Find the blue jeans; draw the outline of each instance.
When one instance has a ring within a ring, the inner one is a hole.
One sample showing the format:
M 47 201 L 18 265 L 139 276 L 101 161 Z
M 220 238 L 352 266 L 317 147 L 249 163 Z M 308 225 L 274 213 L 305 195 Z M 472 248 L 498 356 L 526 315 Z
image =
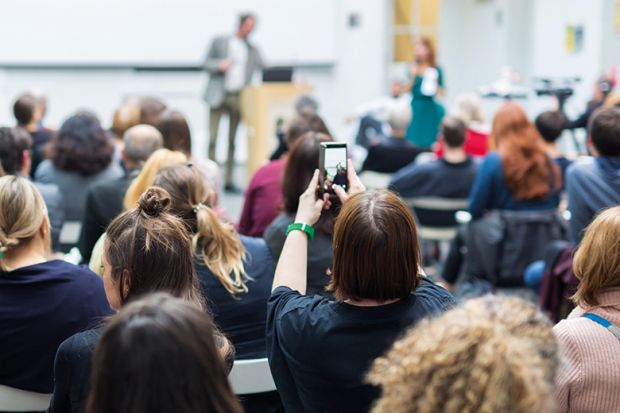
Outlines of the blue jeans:
M 530 263 L 526 268 L 524 272 L 524 282 L 526 286 L 532 289 L 538 293 L 540 288 L 542 278 L 544 273 L 545 265 L 544 259 Z

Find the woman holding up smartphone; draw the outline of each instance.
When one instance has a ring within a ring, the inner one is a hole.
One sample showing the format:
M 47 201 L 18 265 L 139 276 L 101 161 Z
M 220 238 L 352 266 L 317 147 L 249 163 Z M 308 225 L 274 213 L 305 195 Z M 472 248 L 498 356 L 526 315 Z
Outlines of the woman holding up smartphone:
M 413 114 L 413 119 L 407 131 L 407 139 L 425 149 L 430 149 L 437 139 L 439 132 L 439 126 L 445 113 L 444 107 L 434 99 L 443 93 L 444 82 L 442 69 L 437 65 L 435 50 L 431 40 L 425 36 L 414 42 L 415 61 L 411 66 L 410 72 L 412 77 L 412 96 L 411 107 Z
M 334 190 L 342 205 L 334 226 L 332 275 L 328 288 L 335 296 L 335 300 L 306 295 L 308 245 L 314 234 L 314 226 L 330 203 L 328 194 L 316 198 L 320 172 L 316 170 L 306 190 L 300 197 L 294 222 L 288 227 L 286 240 L 276 269 L 271 297 L 268 304 L 267 347 L 271 369 L 286 411 L 326 412 L 347 411 L 367 412 L 379 392 L 364 382 L 364 377 L 373 360 L 385 352 L 400 333 L 423 318 L 443 312 L 455 303 L 447 291 L 420 275 L 420 258 L 415 222 L 409 210 L 400 198 L 388 191 L 365 191 L 349 160 L 347 170 L 349 190 L 334 184 Z

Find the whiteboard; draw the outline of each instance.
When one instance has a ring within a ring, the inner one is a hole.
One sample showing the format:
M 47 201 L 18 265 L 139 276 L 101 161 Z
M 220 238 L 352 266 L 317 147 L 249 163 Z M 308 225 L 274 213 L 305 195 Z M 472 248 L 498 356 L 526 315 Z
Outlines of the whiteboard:
M 0 27 L 0 65 L 110 65 L 133 66 L 192 66 L 202 63 L 211 39 L 218 35 L 233 33 L 237 27 L 237 15 L 242 12 L 251 12 L 257 16 L 257 25 L 251 39 L 260 49 L 268 65 L 291 64 L 334 64 L 337 58 L 336 31 L 336 0 L 13 0 L 2 0 L 2 23 Z

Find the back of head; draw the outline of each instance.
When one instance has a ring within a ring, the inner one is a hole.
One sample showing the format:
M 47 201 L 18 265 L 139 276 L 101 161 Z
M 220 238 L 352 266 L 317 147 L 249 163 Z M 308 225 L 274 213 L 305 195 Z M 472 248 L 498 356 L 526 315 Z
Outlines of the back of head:
M 308 132 L 315 132 L 324 134 L 330 136 L 329 130 L 321 117 L 316 114 L 310 114 L 306 116 L 299 116 L 294 119 L 289 126 L 286 133 L 285 138 L 286 145 L 289 150 L 290 151 L 298 140 Z
M 453 116 L 457 117 L 468 125 L 473 122 L 481 123 L 485 121 L 485 118 L 481 100 L 479 95 L 475 93 L 467 93 L 457 96 L 455 106 L 451 114 Z
M 20 173 L 23 166 L 24 156 L 24 151 L 32 149 L 32 138 L 27 132 L 20 128 L 0 127 L 0 162 L 6 174 L 15 174 Z
M 29 124 L 33 121 L 36 114 L 38 103 L 36 97 L 30 94 L 23 94 L 16 99 L 13 106 L 13 113 L 19 127 L 20 126 L 25 126 Z
M 104 247 L 104 255 L 113 270 L 112 277 L 122 288 L 125 275 L 129 277 L 129 291 L 121 291 L 120 297 L 122 303 L 151 292 L 164 291 L 176 296 L 199 303 L 196 280 L 193 268 L 191 238 L 183 221 L 169 212 L 171 200 L 169 194 L 161 188 L 151 187 L 140 198 L 137 208 L 125 212 L 114 219 L 107 229 Z
M 295 109 L 296 113 L 300 116 L 306 116 L 317 115 L 318 110 L 319 106 L 317 101 L 312 97 L 308 95 L 302 95 L 296 100 L 295 105 Z
M 387 109 L 387 122 L 390 127 L 393 131 L 404 131 L 408 127 L 411 122 L 412 118 L 412 113 L 411 108 L 409 103 L 402 100 L 394 100 L 388 104 Z
M 382 395 L 372 412 L 458 413 L 463 412 L 502 412 L 521 413 L 554 411 L 553 384 L 558 358 L 558 349 L 550 321 L 532 305 L 520 299 L 497 296 L 487 296 L 471 300 L 437 318 L 424 321 L 395 343 L 387 355 L 376 360 L 368 377 L 371 383 L 382 387 Z
M 132 127 L 140 124 L 140 108 L 137 101 L 130 100 L 123 103 L 115 110 L 112 121 L 111 130 L 117 139 L 122 138 L 127 130 Z
M 177 111 L 167 110 L 160 115 L 157 126 L 163 137 L 163 144 L 165 148 L 185 153 L 188 157 L 191 156 L 191 136 L 189 126 L 183 114 Z
M 285 212 L 292 214 L 296 213 L 299 203 L 299 196 L 304 192 L 312 177 L 315 169 L 319 167 L 320 143 L 332 141 L 331 137 L 322 133 L 312 132 L 308 132 L 301 136 L 292 147 L 284 171 L 282 181 L 282 188 L 284 208 Z
M 597 216 L 587 228 L 585 234 L 573 259 L 573 265 L 574 273 L 580 281 L 578 288 L 572 299 L 580 306 L 586 308 L 599 305 L 599 295 L 607 289 L 614 287 L 620 287 L 620 245 L 618 241 L 620 237 L 620 207 L 616 206 L 603 211 Z
M 458 118 L 454 116 L 446 116 L 443 120 L 441 126 L 441 131 L 444 142 L 446 146 L 453 148 L 459 148 L 463 146 L 465 142 L 467 130 L 467 126 L 465 122 Z
M 212 208 L 210 200 L 211 191 L 206 185 L 204 177 L 196 167 L 183 165 L 176 165 L 162 169 L 155 178 L 154 185 L 163 188 L 171 195 L 172 203 L 172 212 L 183 219 L 194 233 L 194 241 L 200 250 L 200 258 L 229 293 L 234 294 L 247 292 L 246 277 L 243 261 L 245 251 L 240 239 L 232 225 L 222 222 Z
M 560 137 L 566 126 L 567 120 L 564 114 L 560 111 L 545 111 L 538 115 L 535 121 L 535 125 L 538 131 L 545 141 L 551 143 L 555 142 Z
M 56 168 L 64 171 L 77 173 L 86 176 L 94 175 L 105 169 L 112 161 L 114 150 L 114 146 L 110 138 L 103 129 L 97 117 L 89 112 L 81 111 L 65 120 L 57 134 L 51 140 L 48 154 Z
M 521 201 L 529 201 L 543 198 L 550 195 L 561 187 L 561 172 L 559 168 L 547 154 L 542 138 L 521 107 L 512 101 L 500 107 L 494 116 L 492 133 L 495 139 L 502 162 L 504 178 L 508 187 L 513 193 L 515 199 Z
M 140 116 L 139 121 L 140 124 L 148 124 L 153 126 L 157 125 L 160 116 L 166 109 L 166 104 L 158 98 L 152 97 L 143 97 L 139 99 Z
M 161 133 L 154 127 L 150 125 L 137 125 L 127 129 L 123 136 L 124 146 L 123 152 L 125 157 L 132 162 L 139 165 L 143 163 L 157 150 L 163 147 L 163 139 Z
M 26 178 L 10 175 L 0 177 L 0 254 L 10 256 L 14 250 L 28 245 L 34 238 L 43 224 L 48 223 L 47 234 L 49 238 L 49 226 L 45 204 L 37 188 Z M 0 268 L 6 271 L 5 262 L 0 255 Z
M 113 317 L 107 325 L 96 347 L 93 362 L 92 384 L 86 411 L 93 413 L 115 412 L 120 413 L 196 412 L 237 413 L 242 410 L 230 387 L 224 365 L 218 352 L 214 338 L 215 328 L 209 315 L 193 306 L 164 294 L 155 294 L 130 304 Z
M 603 108 L 596 111 L 593 115 L 589 125 L 589 132 L 592 143 L 599 155 L 610 157 L 620 157 L 620 108 Z
M 332 280 L 328 287 L 338 299 L 370 299 L 380 301 L 405 298 L 414 291 L 419 282 L 418 274 L 420 263 L 419 248 L 415 221 L 409 209 L 399 197 L 390 191 L 384 190 L 371 190 L 351 197 L 342 207 L 335 224 L 333 246 L 333 259 Z
M 126 210 L 135 208 L 141 195 L 153 184 L 155 177 L 160 170 L 167 166 L 186 163 L 187 159 L 186 155 L 180 152 L 170 150 L 163 148 L 155 151 L 151 155 L 147 160 L 141 170 L 139 174 L 131 183 L 126 193 L 123 201 L 123 205 Z

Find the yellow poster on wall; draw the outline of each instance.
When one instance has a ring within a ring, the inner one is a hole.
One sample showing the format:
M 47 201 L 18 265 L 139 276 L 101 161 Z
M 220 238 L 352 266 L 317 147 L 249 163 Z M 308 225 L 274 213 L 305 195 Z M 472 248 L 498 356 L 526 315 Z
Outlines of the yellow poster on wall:
M 614 19 L 614 26 L 616 33 L 620 35 L 620 0 L 616 0 L 615 2 Z

